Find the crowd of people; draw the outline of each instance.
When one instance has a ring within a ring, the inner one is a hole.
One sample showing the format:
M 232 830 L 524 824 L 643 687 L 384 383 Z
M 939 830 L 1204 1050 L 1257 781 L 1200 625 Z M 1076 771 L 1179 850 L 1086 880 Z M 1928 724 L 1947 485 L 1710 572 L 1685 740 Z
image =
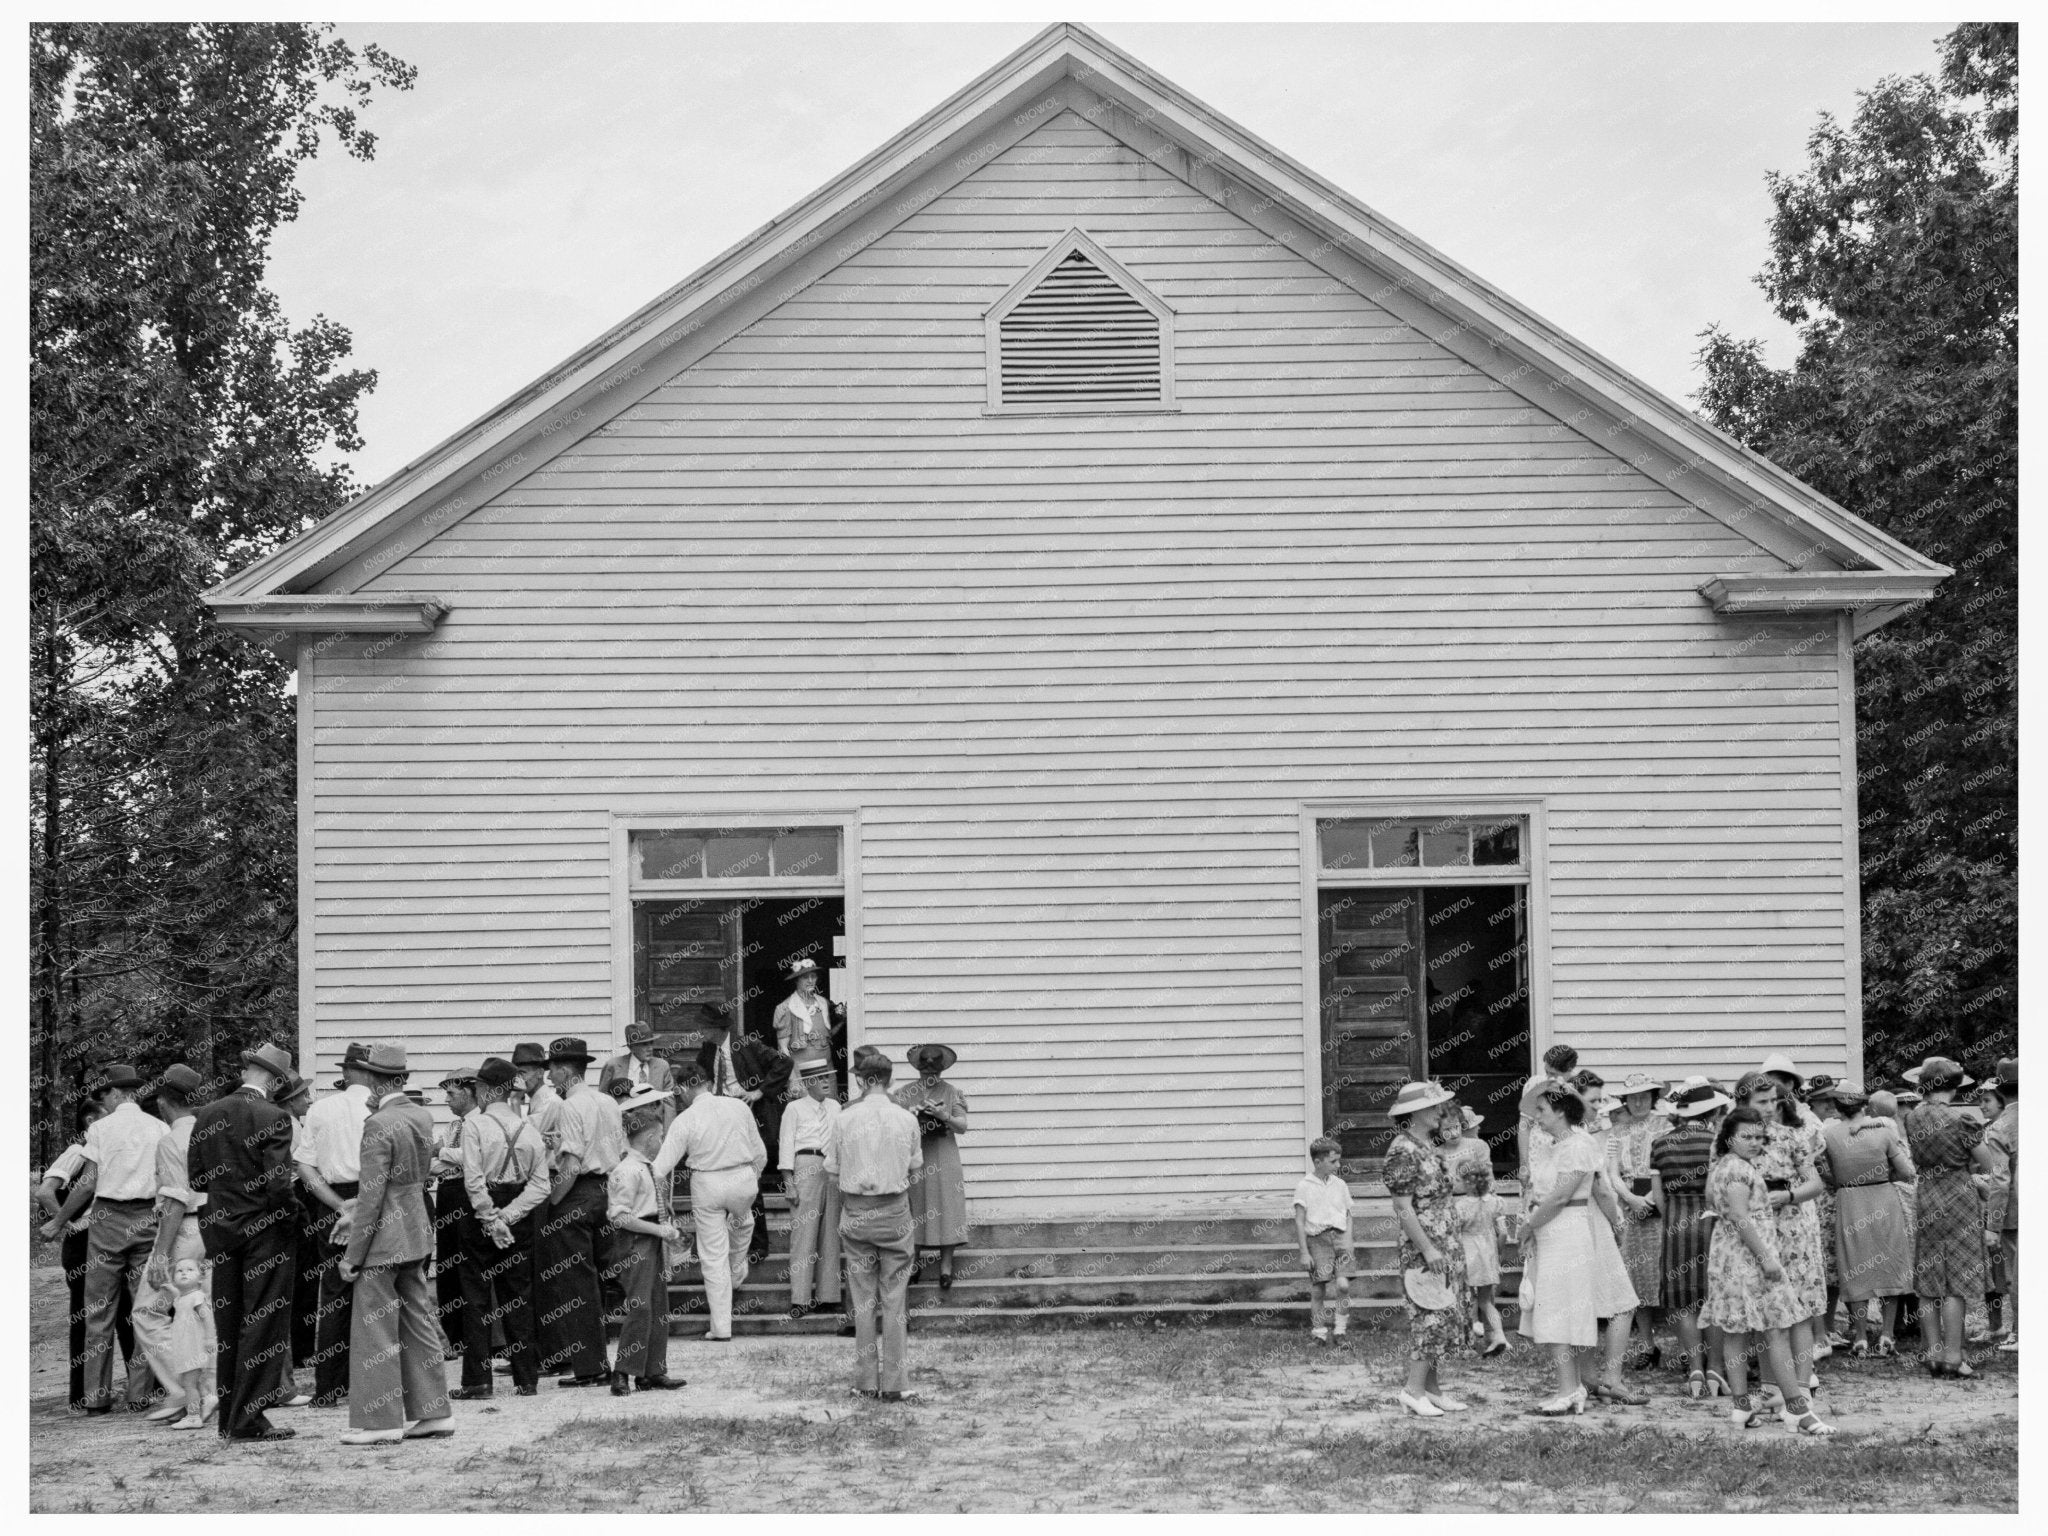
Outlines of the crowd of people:
M 1584 1413 L 1589 1399 L 1646 1404 L 1627 1372 L 1664 1362 L 1657 1322 L 1669 1323 L 1691 1399 L 1727 1399 L 1734 1424 L 1753 1428 L 1775 1412 L 1794 1435 L 1826 1437 L 1816 1363 L 1835 1354 L 1892 1358 L 1909 1327 L 1932 1377 L 1971 1378 L 1966 1344 L 2018 1350 L 2017 1059 L 1999 1060 L 1980 1083 L 1951 1058 L 1931 1057 L 1903 1075 L 1900 1088 L 1873 1092 L 1823 1074 L 1804 1078 L 1786 1056 L 1773 1055 L 1729 1086 L 1699 1076 L 1667 1083 L 1636 1072 L 1610 1085 L 1559 1044 L 1521 1094 L 1514 1159 L 1522 1194 L 1518 1211 L 1494 1191 L 1494 1150 L 1476 1135 L 1482 1117 L 1436 1082 L 1409 1082 L 1392 1099 L 1383 1177 L 1394 1207 L 1409 1345 L 1402 1409 L 1427 1419 L 1465 1410 L 1439 1379 L 1451 1356 L 1495 1357 L 1511 1347 L 1494 1300 L 1503 1243 L 1520 1243 L 1519 1333 L 1550 1355 L 1557 1391 L 1529 1411 L 1546 1417 Z M 1293 1201 L 1301 1261 L 1309 1273 L 1312 1340 L 1324 1345 L 1344 1336 L 1354 1240 L 1338 1142 L 1319 1138 Z M 1966 1314 L 1984 1303 L 1990 1330 L 1966 1340 Z
M 967 1102 L 942 1075 L 956 1058 L 948 1046 L 919 1046 L 907 1054 L 919 1076 L 892 1094 L 893 1063 L 866 1046 L 852 1055 L 851 1102 L 842 1105 L 836 1066 L 817 1039 L 830 1023 L 811 986 L 797 991 L 789 1029 L 778 1009 L 778 1047 L 731 1039 L 722 1013 L 711 1016 L 697 1056 L 673 1065 L 651 1050 L 652 1031 L 637 1026 L 591 1086 L 593 1055 L 580 1038 L 524 1043 L 440 1080 L 451 1117 L 438 1130 L 398 1045 L 350 1043 L 332 1092 L 320 1097 L 275 1044 L 242 1053 L 239 1087 L 216 1099 L 182 1062 L 147 1080 L 132 1064 L 109 1065 L 89 1085 L 77 1142 L 47 1170 L 38 1192 L 72 1289 L 71 1403 L 83 1415 L 113 1411 L 115 1348 L 126 1357 L 125 1405 L 177 1430 L 210 1426 L 237 1442 L 291 1438 L 276 1409 L 347 1406 L 349 1445 L 450 1435 L 455 1402 L 491 1398 L 507 1375 L 515 1395 L 534 1395 L 550 1374 L 561 1388 L 606 1387 L 615 1395 L 683 1388 L 668 1366 L 669 1283 L 683 1257 L 675 1175 L 683 1171 L 712 1342 L 732 1338 L 734 1296 L 766 1245 L 759 1190 L 770 1163 L 764 1104 L 792 1200 L 789 1316 L 836 1305 L 855 1344 L 854 1391 L 869 1398 L 902 1399 L 908 1284 L 921 1249 L 937 1253 L 940 1289 L 951 1289 L 953 1250 L 966 1241 L 965 1199 L 956 1138 L 967 1130 Z M 460 1357 L 460 1385 L 450 1391 L 445 1361 Z

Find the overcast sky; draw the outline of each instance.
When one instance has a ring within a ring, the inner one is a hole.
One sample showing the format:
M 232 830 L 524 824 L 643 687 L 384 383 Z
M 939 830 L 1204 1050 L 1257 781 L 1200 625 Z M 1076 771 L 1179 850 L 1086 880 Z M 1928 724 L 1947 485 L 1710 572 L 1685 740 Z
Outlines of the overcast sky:
M 485 26 L 352 24 L 345 38 L 381 42 L 420 70 L 412 93 L 379 98 L 368 115 L 380 148 L 367 166 L 330 150 L 305 170 L 306 209 L 275 243 L 270 280 L 294 321 L 323 313 L 353 330 L 357 360 L 381 375 L 361 417 L 368 446 L 351 461 L 366 484 L 397 469 L 860 158 L 1039 30 L 1038 25 Z M 1769 312 L 1752 280 L 1766 254 L 1766 170 L 1798 171 L 1818 113 L 1851 114 L 1857 93 L 1886 75 L 1934 71 L 1940 24 L 1784 26 L 1227 26 L 1101 25 L 1107 39 L 1651 384 L 1689 404 L 1698 331 L 1712 322 L 1767 341 L 1773 362 L 1790 361 L 1792 333 Z

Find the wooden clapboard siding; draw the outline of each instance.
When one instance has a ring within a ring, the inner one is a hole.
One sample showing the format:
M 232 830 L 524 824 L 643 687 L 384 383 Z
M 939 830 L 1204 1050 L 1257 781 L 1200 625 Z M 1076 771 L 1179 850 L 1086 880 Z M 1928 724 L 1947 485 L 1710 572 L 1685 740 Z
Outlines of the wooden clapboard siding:
M 323 1051 L 372 1029 L 406 1040 L 424 1073 L 554 1033 L 611 1043 L 614 989 L 631 985 L 614 952 L 611 815 L 741 816 L 859 809 L 860 1029 L 893 1053 L 924 1037 L 953 1040 L 976 1128 L 963 1142 L 972 1195 L 984 1209 L 1098 1209 L 1162 1198 L 1285 1196 L 1318 1123 L 1304 1049 L 1321 1001 L 1305 984 L 1298 811 L 1304 801 L 1493 795 L 1544 800 L 1550 1017 L 1538 1025 L 1608 1071 L 1732 1072 L 1781 1047 L 1815 1068 L 1846 1061 L 1840 690 L 1834 623 L 1718 619 L 1695 593 L 1710 575 L 1784 570 L 1784 563 L 1077 116 L 1048 122 L 675 378 L 545 460 L 363 589 L 438 592 L 453 609 L 433 636 L 327 645 L 309 677 L 315 1026 Z M 982 312 L 1076 225 L 1174 310 L 1176 409 L 1142 414 L 988 414 Z

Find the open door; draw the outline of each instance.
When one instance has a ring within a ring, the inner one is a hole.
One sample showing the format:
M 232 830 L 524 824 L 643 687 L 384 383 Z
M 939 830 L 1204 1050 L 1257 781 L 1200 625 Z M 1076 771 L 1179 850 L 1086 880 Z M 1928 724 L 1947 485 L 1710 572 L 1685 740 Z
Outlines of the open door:
M 1324 1132 L 1342 1143 L 1344 1173 L 1375 1179 L 1393 1129 L 1385 1111 L 1402 1084 L 1424 1074 L 1422 901 L 1416 891 L 1358 889 L 1322 892 L 1319 905 Z

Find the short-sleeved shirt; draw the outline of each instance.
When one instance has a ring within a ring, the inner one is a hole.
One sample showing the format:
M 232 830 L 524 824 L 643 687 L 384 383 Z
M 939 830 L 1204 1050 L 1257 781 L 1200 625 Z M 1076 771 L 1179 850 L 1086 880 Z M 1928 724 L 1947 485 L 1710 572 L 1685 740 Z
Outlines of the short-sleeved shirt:
M 293 1159 L 311 1164 L 326 1183 L 359 1183 L 363 1127 L 370 1114 L 368 1085 L 354 1083 L 338 1093 L 326 1095 L 311 1105 L 300 1125 L 303 1129 L 303 1150 L 295 1144 Z M 295 1129 L 295 1143 L 300 1139 Z
M 189 1172 L 189 1151 L 196 1115 L 188 1113 L 169 1125 L 157 1148 L 157 1173 L 159 1210 L 164 1199 L 181 1201 L 187 1216 L 194 1215 L 206 1202 L 205 1194 L 191 1188 Z
M 907 1192 L 912 1173 L 923 1166 L 921 1136 L 915 1115 L 892 1102 L 886 1092 L 871 1088 L 864 1097 L 845 1108 L 833 1123 L 826 1149 L 826 1169 L 843 1194 L 880 1195 Z
M 659 1206 L 652 1169 L 647 1156 L 631 1149 L 608 1176 L 607 1216 L 613 1223 L 628 1217 L 653 1222 L 659 1219 Z
M 44 1173 L 44 1181 L 54 1180 L 67 1187 L 74 1183 L 87 1166 L 82 1144 L 74 1143 L 56 1158 Z M 91 1223 L 89 1209 L 82 1212 L 64 1228 L 68 1232 L 86 1231 Z
M 579 1082 L 561 1100 L 554 1116 L 559 1136 L 558 1157 L 578 1156 L 581 1174 L 610 1174 L 628 1152 L 619 1104 L 611 1095 Z
M 170 1129 L 161 1120 L 148 1114 L 132 1101 L 125 1101 L 87 1128 L 83 1144 L 84 1157 L 97 1165 L 95 1199 L 109 1201 L 154 1200 L 158 1192 L 156 1152 L 159 1143 Z
M 1308 1231 L 1349 1229 L 1351 1222 L 1352 1199 L 1347 1184 L 1334 1174 L 1326 1180 L 1311 1172 L 1300 1180 L 1294 1190 L 1293 1204 L 1301 1208 Z
M 1714 1133 L 1698 1120 L 1683 1121 L 1651 1142 L 1648 1160 L 1650 1169 L 1661 1178 L 1664 1194 L 1704 1194 L 1708 1172 L 1713 1160 Z

